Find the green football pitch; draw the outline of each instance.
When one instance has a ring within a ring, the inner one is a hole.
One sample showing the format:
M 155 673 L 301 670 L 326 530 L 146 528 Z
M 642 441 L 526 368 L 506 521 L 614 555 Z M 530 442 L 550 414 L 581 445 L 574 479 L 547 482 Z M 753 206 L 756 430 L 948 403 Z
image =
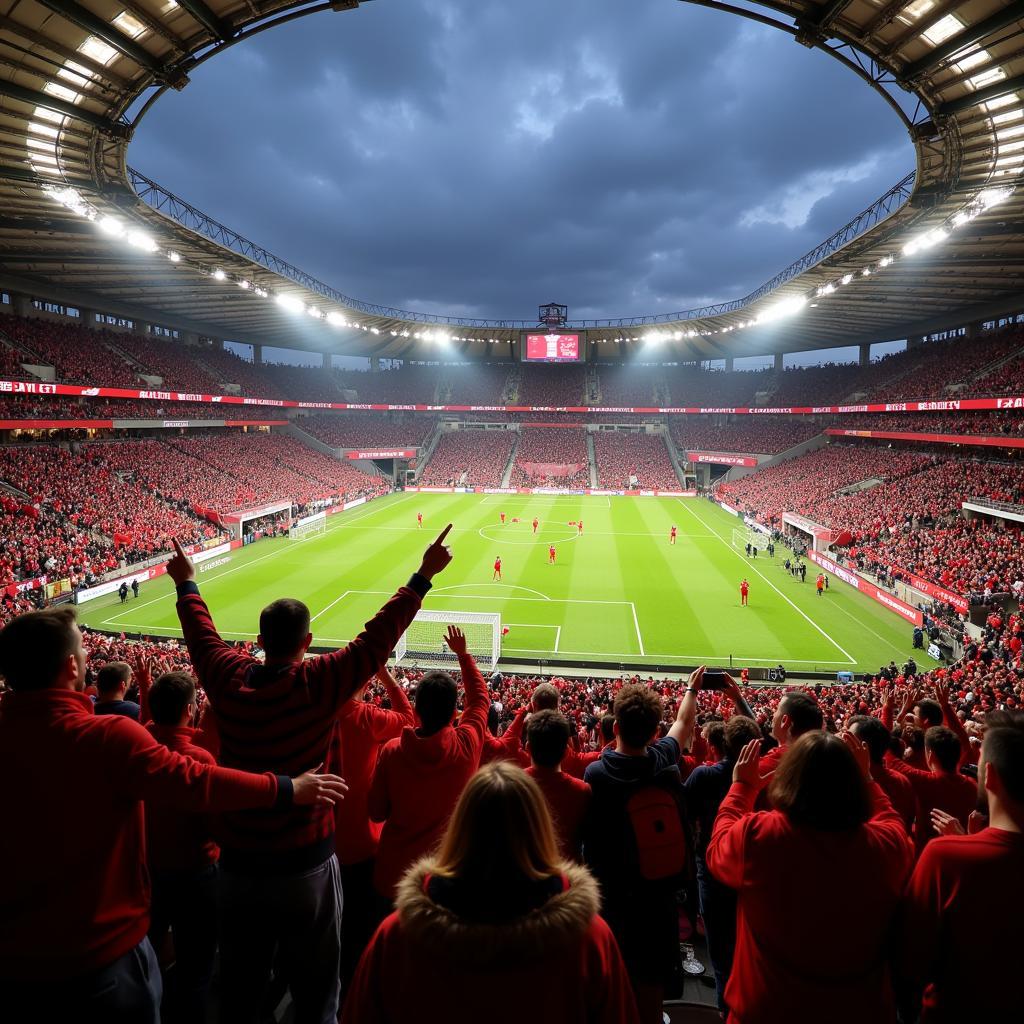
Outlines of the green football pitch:
M 450 612 L 498 612 L 509 631 L 503 640 L 502 659 L 508 665 L 522 659 L 585 659 L 618 664 L 769 666 L 781 662 L 792 672 L 876 669 L 893 658 L 899 663 L 911 653 L 911 626 L 835 579 L 823 597 L 816 596 L 811 565 L 806 584 L 790 577 L 777 558 L 749 560 L 731 541 L 739 520 L 705 500 L 584 496 L 427 494 L 410 492 L 393 495 L 329 518 L 326 532 L 303 540 L 268 540 L 231 552 L 227 562 L 197 573 L 197 580 L 225 639 L 254 639 L 260 609 L 278 596 L 301 598 L 311 608 L 314 645 L 331 646 L 346 643 L 417 566 L 425 545 L 449 522 L 455 524 L 448 540 L 455 558 L 426 598 L 425 609 Z M 165 575 L 143 585 L 139 598 L 121 604 L 116 594 L 80 606 L 80 621 L 94 629 L 180 636 L 171 581 Z M 750 583 L 750 606 L 740 606 L 739 583 L 745 575 Z M 502 558 L 503 581 L 491 581 L 495 556 Z M 557 564 L 548 565 L 548 543 L 556 545 Z M 678 543 L 669 546 L 670 526 L 678 526 Z M 584 519 L 583 537 L 569 522 Z M 915 652 L 921 664 L 934 664 L 921 652 Z M 536 536 L 531 529 L 534 515 L 541 521 Z M 417 529 L 416 513 L 423 513 L 423 529 Z

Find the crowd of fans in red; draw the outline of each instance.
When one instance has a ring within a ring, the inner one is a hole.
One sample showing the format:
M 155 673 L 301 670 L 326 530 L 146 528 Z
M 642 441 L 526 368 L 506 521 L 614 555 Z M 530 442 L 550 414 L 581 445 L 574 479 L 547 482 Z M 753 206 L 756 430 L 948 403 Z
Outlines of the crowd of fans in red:
M 419 415 L 396 416 L 392 414 L 364 413 L 349 415 L 320 414 L 304 416 L 294 422 L 298 427 L 318 440 L 335 448 L 395 449 L 418 447 L 424 443 L 437 425 L 437 419 L 431 416 Z
M 656 434 L 597 431 L 592 434 L 599 487 L 618 489 L 640 488 L 646 490 L 678 490 L 680 485 L 672 464 L 663 435 Z
M 424 470 L 418 480 L 419 485 L 436 487 L 467 486 L 497 487 L 501 485 L 502 477 L 511 452 L 515 434 L 505 430 L 483 430 L 462 429 L 442 433 Z
M 767 525 L 781 526 L 783 512 L 792 511 L 832 529 L 837 536 L 848 531 L 852 536 L 845 554 L 863 567 L 889 576 L 894 568 L 918 575 L 963 595 L 1006 592 L 1024 575 L 1024 535 L 1017 524 L 1007 520 L 965 519 L 961 511 L 963 502 L 976 497 L 1012 504 L 1024 504 L 1024 477 L 1019 465 L 962 457 L 913 453 L 874 446 L 834 445 L 719 487 L 722 497 Z M 836 491 L 867 479 L 884 482 L 839 496 Z
M 581 427 L 528 427 L 520 432 L 510 484 L 514 487 L 532 487 L 550 485 L 565 487 L 586 487 L 590 485 L 589 463 L 585 429 Z M 525 465 L 548 467 L 543 471 L 529 471 Z
M 65 610 L 21 616 L 0 632 L 0 773 L 20 784 L 1 788 L 0 903 L 12 927 L 0 930 L 0 1001 L 13 1015 L 57 1020 L 82 1007 L 144 1019 L 169 1021 L 207 1019 L 216 963 L 221 1020 L 256 1020 L 289 988 L 297 1010 L 317 1020 L 396 1022 L 429 1008 L 438 1019 L 469 1022 L 486 1002 L 495 1021 L 520 1021 L 523 1008 L 492 997 L 520 986 L 543 994 L 532 1013 L 542 1023 L 655 1024 L 682 978 L 681 928 L 700 915 L 723 1015 L 733 1022 L 904 1020 L 1010 1020 L 1016 1010 L 1016 936 L 1024 898 L 1012 882 L 1024 868 L 1024 675 L 1021 615 L 992 610 L 980 639 L 966 638 L 962 661 L 930 672 L 892 662 L 853 684 L 751 688 L 698 668 L 685 679 L 482 677 L 457 627 L 446 634 L 462 683 L 448 673 L 382 670 L 389 653 L 451 557 L 442 532 L 410 579 L 346 649 L 308 660 L 309 611 L 295 602 L 274 602 L 260 615 L 263 655 L 222 642 L 183 553 L 170 562 L 185 643 L 81 636 Z M 853 887 L 837 928 L 821 928 L 822 900 L 839 878 Z M 163 987 L 157 951 L 174 964 Z M 77 870 L 60 870 L 73 845 Z M 23 899 L 44 882 L 47 899 Z M 1008 879 L 993 905 L 991 886 Z
M 731 453 L 776 454 L 785 451 L 822 432 L 825 425 L 811 418 L 765 415 L 754 418 L 747 416 L 730 422 L 723 417 L 687 416 L 671 417 L 670 422 L 671 436 L 683 458 L 688 451 L 701 451 Z

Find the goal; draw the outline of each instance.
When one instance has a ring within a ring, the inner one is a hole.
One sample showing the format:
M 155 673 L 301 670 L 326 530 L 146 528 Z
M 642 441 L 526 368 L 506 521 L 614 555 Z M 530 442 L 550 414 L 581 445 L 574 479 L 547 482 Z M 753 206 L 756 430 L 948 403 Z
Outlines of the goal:
M 288 538 L 294 540 L 303 540 L 316 535 L 326 533 L 326 514 L 322 512 L 309 517 L 295 521 L 288 531 Z
M 477 613 L 457 611 L 420 611 L 399 641 L 395 650 L 395 663 L 410 666 L 414 664 L 427 667 L 458 668 L 458 660 L 443 641 L 449 625 L 455 625 L 463 631 L 467 639 L 468 650 L 483 671 L 494 671 L 499 660 L 501 639 L 501 618 L 499 613 Z
M 759 554 L 764 551 L 769 540 L 768 536 L 750 528 L 744 529 L 732 529 L 732 546 L 738 550 L 745 551 L 747 543 L 758 548 Z

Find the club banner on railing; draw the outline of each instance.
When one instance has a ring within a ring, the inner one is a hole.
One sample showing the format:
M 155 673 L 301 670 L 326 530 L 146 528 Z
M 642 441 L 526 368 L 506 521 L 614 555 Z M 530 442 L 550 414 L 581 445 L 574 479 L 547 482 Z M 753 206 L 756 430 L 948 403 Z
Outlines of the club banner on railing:
M 470 412 L 587 414 L 594 413 L 615 413 L 645 415 L 679 414 L 796 415 L 858 413 L 886 413 L 994 410 L 1024 410 L 1024 396 L 1005 396 L 840 405 L 760 407 L 708 407 L 696 406 L 674 407 L 513 406 L 493 405 L 449 405 L 315 402 L 169 391 L 73 385 L 40 381 L 19 381 L 0 379 L 0 394 L 113 398 L 147 401 L 209 403 L 213 404 L 351 411 Z
M 689 451 L 686 458 L 692 462 L 734 466 L 753 467 L 758 466 L 758 459 L 754 457 L 741 455 L 710 452 L 697 452 Z
M 896 564 L 890 564 L 889 569 L 900 581 L 928 596 L 950 605 L 960 612 L 965 614 L 969 612 L 969 602 L 965 597 L 935 583 L 906 570 Z
M 417 449 L 372 449 L 370 450 L 354 450 L 346 452 L 346 459 L 351 460 L 399 459 L 410 459 L 415 457 Z
M 571 476 L 579 472 L 585 467 L 585 463 L 574 463 L 570 464 L 558 463 L 522 462 L 517 464 L 528 476 L 545 478 L 556 477 L 566 477 Z

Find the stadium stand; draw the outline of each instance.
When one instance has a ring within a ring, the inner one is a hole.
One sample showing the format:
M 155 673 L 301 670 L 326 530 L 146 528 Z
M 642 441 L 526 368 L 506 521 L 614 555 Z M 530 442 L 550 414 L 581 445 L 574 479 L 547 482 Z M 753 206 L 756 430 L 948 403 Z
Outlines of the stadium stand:
M 588 459 L 585 430 L 578 427 L 553 428 L 549 427 L 530 427 L 521 431 L 510 485 L 517 487 L 541 486 L 546 482 L 557 481 L 559 486 L 574 487 L 585 487 L 589 485 Z
M 785 451 L 823 431 L 825 424 L 803 417 L 762 415 L 752 422 L 748 416 L 729 422 L 715 423 L 713 417 L 691 416 L 670 417 L 672 438 L 683 460 L 687 451 L 712 451 L 761 454 L 775 454 Z
M 520 364 L 517 396 L 514 404 L 526 406 L 546 406 L 559 407 L 585 405 L 586 368 L 580 364 L 554 365 Z
M 647 490 L 677 490 L 680 486 L 667 451 L 664 438 L 659 434 L 655 435 L 616 431 L 600 431 L 593 434 L 593 438 L 599 486 L 603 488 L 639 488 Z
M 422 486 L 477 486 L 496 487 L 501 485 L 502 475 L 510 455 L 515 436 L 510 430 L 474 430 L 468 429 L 443 433 L 417 482 Z
M 416 447 L 424 443 L 436 426 L 437 418 L 425 415 L 398 417 L 388 414 L 365 413 L 348 416 L 331 415 L 327 414 L 304 416 L 294 421 L 296 426 L 322 442 L 336 448 L 398 448 L 411 446 Z

